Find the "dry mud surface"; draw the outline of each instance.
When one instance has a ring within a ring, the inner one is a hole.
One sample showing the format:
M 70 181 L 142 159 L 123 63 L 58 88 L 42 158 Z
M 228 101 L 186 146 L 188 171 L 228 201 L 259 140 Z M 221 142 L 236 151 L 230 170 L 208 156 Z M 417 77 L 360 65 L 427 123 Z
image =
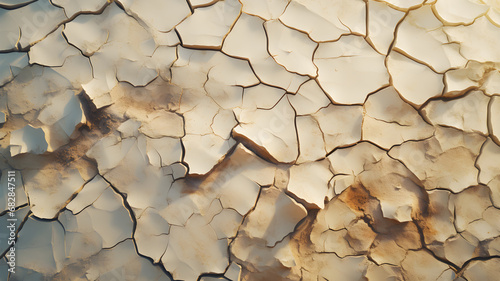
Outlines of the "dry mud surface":
M 252 280 L 350 281 L 419 280 L 499 281 L 500 271 L 500 2 L 496 0 L 57 0 L 0 0 L 0 222 L 0 281 L 55 280 L 63 281 Z

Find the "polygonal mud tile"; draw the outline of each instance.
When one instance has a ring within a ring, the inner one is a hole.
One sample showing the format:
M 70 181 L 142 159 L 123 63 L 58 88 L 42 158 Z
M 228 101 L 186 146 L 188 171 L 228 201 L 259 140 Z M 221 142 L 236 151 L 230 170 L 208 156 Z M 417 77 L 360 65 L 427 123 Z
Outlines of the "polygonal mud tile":
M 366 12 L 366 4 L 362 1 L 354 1 L 336 0 L 333 5 L 328 5 L 332 3 L 325 0 L 318 1 L 296 0 L 292 0 L 288 5 L 284 13 L 279 18 L 284 24 L 291 27 L 302 31 L 308 33 L 313 40 L 317 42 L 337 40 L 341 36 L 352 32 L 361 35 L 366 35 L 366 29 L 365 18 Z
M 391 52 L 387 58 L 387 68 L 392 80 L 392 84 L 404 100 L 415 106 L 419 106 L 425 103 L 428 99 L 439 96 L 442 94 L 444 86 L 442 75 L 436 73 L 428 67 L 413 60 L 397 52 Z M 415 77 L 419 77 L 419 79 L 414 79 Z
M 410 105 L 403 101 L 393 87 L 387 87 L 368 97 L 364 105 L 364 113 L 362 132 L 363 140 L 368 140 L 386 149 L 390 149 L 393 146 L 411 140 L 418 140 L 425 139 L 432 136 L 434 129 L 430 124 L 426 123 L 416 110 Z
M 351 35 L 342 37 L 338 41 L 320 44 L 314 55 L 314 62 L 318 69 L 318 76 L 317 81 L 333 101 L 342 104 L 362 104 L 369 94 L 389 84 L 389 76 L 384 61 L 385 57 L 377 52 L 360 36 Z M 358 80 L 363 82 L 356 82 Z
M 226 0 L 224 1 L 220 1 L 213 5 L 206 7 L 197 8 L 193 14 L 177 26 L 176 27 L 182 41 L 184 47 L 198 48 L 219 49 L 221 48 L 223 40 L 240 13 L 241 5 L 237 0 Z

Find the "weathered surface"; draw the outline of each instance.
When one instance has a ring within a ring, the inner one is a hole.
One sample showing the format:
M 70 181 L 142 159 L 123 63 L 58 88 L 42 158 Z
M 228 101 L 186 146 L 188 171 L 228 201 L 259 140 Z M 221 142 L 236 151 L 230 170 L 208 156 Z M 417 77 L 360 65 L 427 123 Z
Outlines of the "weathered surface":
M 497 280 L 500 273 L 500 4 L 494 0 L 191 0 L 44 0 L 26 1 L 0 0 L 0 250 L 0 280 L 111 280 L 223 280 L 227 281 L 404 280 Z

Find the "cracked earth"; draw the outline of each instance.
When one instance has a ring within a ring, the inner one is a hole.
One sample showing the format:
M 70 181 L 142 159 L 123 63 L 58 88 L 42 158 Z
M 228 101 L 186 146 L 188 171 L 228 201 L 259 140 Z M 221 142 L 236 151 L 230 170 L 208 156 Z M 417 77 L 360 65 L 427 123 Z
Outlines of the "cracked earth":
M 57 0 L 0 0 L 0 163 L 2 188 L 0 192 L 0 281 L 56 280 L 86 281 L 257 280 L 344 281 L 421 280 L 498 281 L 500 274 L 500 1 L 496 0 Z M 19 220 L 15 228 L 16 273 L 9 272 L 8 217 L 8 171 L 14 171 L 17 181 L 15 215 Z

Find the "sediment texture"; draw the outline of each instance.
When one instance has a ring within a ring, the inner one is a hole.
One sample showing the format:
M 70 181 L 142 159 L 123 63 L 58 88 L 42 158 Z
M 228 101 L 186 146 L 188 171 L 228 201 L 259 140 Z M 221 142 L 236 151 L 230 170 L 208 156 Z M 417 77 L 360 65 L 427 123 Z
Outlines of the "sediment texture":
M 300 280 L 304 281 L 329 280 L 444 280 L 495 281 L 500 275 L 500 4 L 494 0 L 154 0 L 17 0 L 0 0 L 0 166 L 1 172 L 0 221 L 7 222 L 7 171 L 17 171 L 16 215 L 23 222 L 17 224 L 16 274 L 8 274 L 7 258 L 0 260 L 0 280 L 148 280 Z M 1 236 L 0 251 L 7 254 L 7 236 Z

